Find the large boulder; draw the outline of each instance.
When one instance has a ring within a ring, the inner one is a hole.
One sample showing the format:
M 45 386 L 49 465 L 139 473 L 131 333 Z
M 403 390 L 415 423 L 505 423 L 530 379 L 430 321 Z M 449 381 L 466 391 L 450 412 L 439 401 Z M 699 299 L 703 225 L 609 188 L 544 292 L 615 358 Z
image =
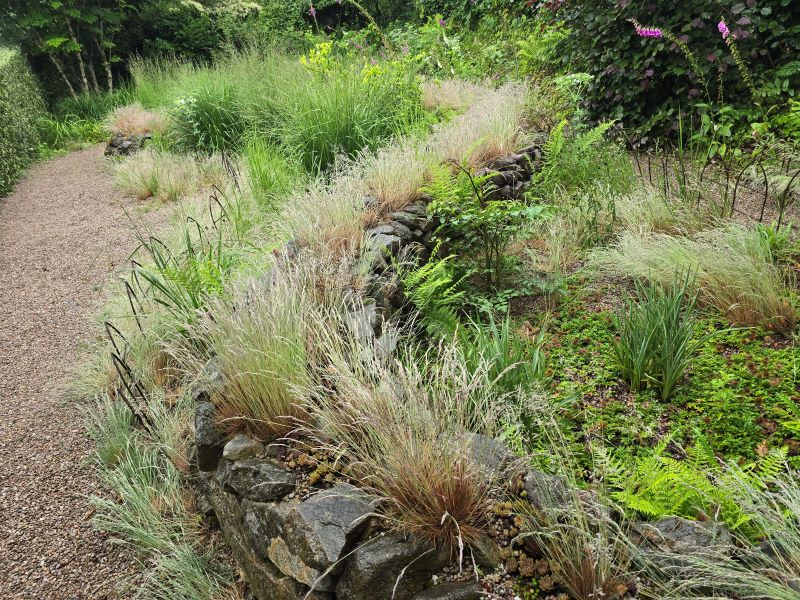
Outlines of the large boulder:
M 339 484 L 312 497 L 293 508 L 285 518 L 281 536 L 270 541 L 268 557 L 281 571 L 314 589 L 322 591 L 332 591 L 335 585 L 335 577 L 344 566 L 342 560 L 355 545 L 374 511 L 375 507 L 371 496 L 349 484 Z
M 430 584 L 433 576 L 451 561 L 448 554 L 432 547 L 429 543 L 395 533 L 378 536 L 363 543 L 350 555 L 336 588 L 336 600 L 392 599 L 397 600 L 410 600 Z
M 268 459 L 249 458 L 231 463 L 227 473 L 223 473 L 221 468 L 218 473 L 226 487 L 245 499 L 260 502 L 267 502 L 281 499 L 296 489 L 296 478 L 293 472 L 287 469 L 278 463 Z
M 150 132 L 143 135 L 130 135 L 114 134 L 108 143 L 105 150 L 105 156 L 129 156 L 139 151 L 144 145 L 146 141 L 152 138 Z
M 247 581 L 251 592 L 259 600 L 334 600 L 330 594 L 311 590 L 285 574 L 268 561 L 264 560 L 258 555 L 245 532 L 241 505 L 235 495 L 226 492 L 216 480 L 211 479 L 211 502 L 231 551 Z
M 653 522 L 642 522 L 634 524 L 633 529 L 640 543 L 648 543 L 654 547 L 679 554 L 708 548 L 717 545 L 729 545 L 732 540 L 730 532 L 721 524 L 708 523 L 689 520 L 681 517 L 673 516 L 663 518 Z

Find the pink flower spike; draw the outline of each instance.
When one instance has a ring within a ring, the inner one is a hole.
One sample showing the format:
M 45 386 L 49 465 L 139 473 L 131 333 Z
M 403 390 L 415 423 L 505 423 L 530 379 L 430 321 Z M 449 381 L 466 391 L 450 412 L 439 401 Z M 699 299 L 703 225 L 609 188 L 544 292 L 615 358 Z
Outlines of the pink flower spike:
M 312 18 L 316 18 L 316 10 L 312 2 L 310 5 L 309 12 L 308 10 L 309 14 Z
M 730 35 L 730 31 L 723 19 L 718 24 L 718 29 L 721 34 L 723 39 L 727 39 Z

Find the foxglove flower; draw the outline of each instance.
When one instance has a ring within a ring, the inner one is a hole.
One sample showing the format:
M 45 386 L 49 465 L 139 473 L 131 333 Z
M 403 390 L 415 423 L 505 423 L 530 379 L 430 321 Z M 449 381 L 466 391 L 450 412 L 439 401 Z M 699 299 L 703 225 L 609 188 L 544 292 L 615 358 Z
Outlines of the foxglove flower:
M 313 4 L 313 2 L 310 6 L 308 13 L 312 18 L 316 18 L 316 10 Z
M 718 29 L 722 36 L 724 40 L 728 38 L 730 34 L 730 31 L 724 20 L 721 20 L 718 24 Z

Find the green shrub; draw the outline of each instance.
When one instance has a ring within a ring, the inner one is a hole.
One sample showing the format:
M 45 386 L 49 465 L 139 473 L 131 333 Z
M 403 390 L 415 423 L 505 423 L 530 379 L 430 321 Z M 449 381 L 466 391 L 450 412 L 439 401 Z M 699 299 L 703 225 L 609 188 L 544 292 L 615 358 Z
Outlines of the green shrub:
M 41 140 L 36 121 L 45 115 L 45 106 L 37 83 L 27 64 L 18 51 L 0 48 L 0 196 L 7 194 L 23 169 L 36 157 Z
M 694 314 L 697 297 L 696 293 L 690 290 L 691 280 L 688 276 L 676 279 L 672 286 L 665 289 L 656 284 L 644 285 L 637 283 L 637 300 L 629 299 L 625 307 L 615 319 L 615 327 L 618 338 L 613 345 L 614 355 L 631 389 L 640 390 L 646 387 L 652 387 L 658 390 L 663 401 L 669 399 L 688 368 L 691 360 L 706 338 L 694 339 L 695 319 Z
M 757 102 L 766 107 L 784 102 L 789 90 L 795 89 L 800 81 L 800 65 L 792 51 L 800 42 L 800 4 L 783 0 L 761 0 L 757 2 L 702 0 L 687 2 L 612 1 L 580 0 L 559 3 L 554 17 L 565 23 L 572 33 L 561 44 L 559 54 L 570 67 L 593 75 L 589 90 L 589 106 L 594 117 L 622 119 L 627 127 L 670 132 L 680 109 L 694 104 L 716 102 L 720 93 L 716 82 L 721 82 L 722 100 L 747 111 L 754 120 L 762 116 L 753 109 L 753 99 L 730 51 L 716 27 L 721 18 L 725 20 L 754 80 Z M 636 19 L 646 26 L 660 28 L 691 49 L 697 59 L 691 62 L 673 39 L 640 37 L 628 19 Z M 702 80 L 710 82 L 710 99 L 706 95 Z
M 535 174 L 533 181 L 533 193 L 549 201 L 556 195 L 567 195 L 583 191 L 595 187 L 600 187 L 609 192 L 625 193 L 631 190 L 635 179 L 632 165 L 623 149 L 607 139 L 607 134 L 614 122 L 605 122 L 592 129 L 582 132 L 570 131 L 569 122 L 565 119 L 551 132 L 544 148 L 544 162 L 540 171 Z
M 433 198 L 428 207 L 430 215 L 441 224 L 437 230 L 437 236 L 458 245 L 466 262 L 483 275 L 487 286 L 494 289 L 501 284 L 505 275 L 507 260 L 506 251 L 509 245 L 533 220 L 542 216 L 547 207 L 540 205 L 530 206 L 519 200 L 492 200 L 487 198 L 488 176 L 477 177 L 460 167 L 455 174 L 451 169 L 451 165 L 443 165 L 432 170 L 432 180 L 424 189 Z

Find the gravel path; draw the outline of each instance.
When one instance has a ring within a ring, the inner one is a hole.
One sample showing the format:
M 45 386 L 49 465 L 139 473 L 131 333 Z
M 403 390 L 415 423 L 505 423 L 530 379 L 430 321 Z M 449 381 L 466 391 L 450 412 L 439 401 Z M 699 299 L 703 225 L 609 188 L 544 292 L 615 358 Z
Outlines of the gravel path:
M 65 404 L 62 391 L 70 368 L 76 366 L 82 343 L 95 333 L 93 319 L 111 276 L 125 261 L 134 244 L 132 229 L 123 207 L 131 202 L 115 192 L 103 163 L 101 147 L 94 147 L 34 166 L 10 197 L 0 200 L 0 593 L 2 600 L 25 598 L 63 600 L 120 598 L 126 595 L 117 589 L 121 577 L 133 569 L 131 554 L 94 530 L 90 522 L 91 508 L 85 496 L 103 492 L 88 461 L 92 448 L 84 430 L 84 417 L 76 406 Z M 151 212 L 144 218 L 150 222 L 158 216 Z

